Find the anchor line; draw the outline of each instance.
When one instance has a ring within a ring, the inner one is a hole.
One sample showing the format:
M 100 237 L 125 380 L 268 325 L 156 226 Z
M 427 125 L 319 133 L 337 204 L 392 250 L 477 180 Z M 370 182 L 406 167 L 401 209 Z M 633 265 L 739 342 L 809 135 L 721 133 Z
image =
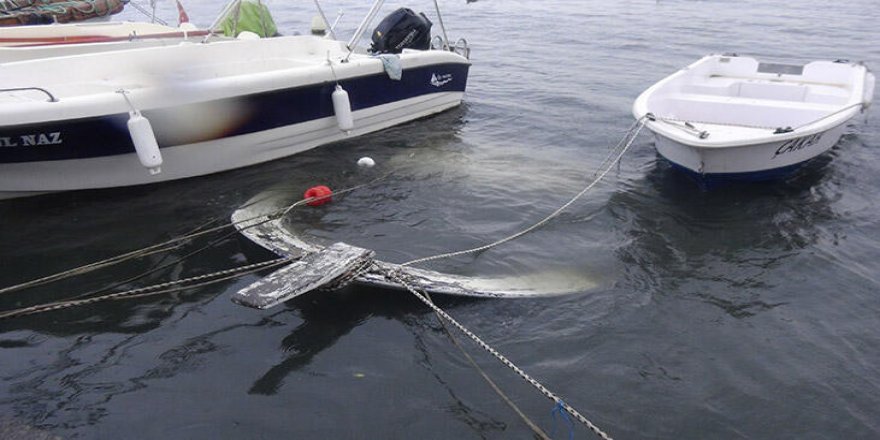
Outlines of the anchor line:
M 232 227 L 236 227 L 238 231 L 249 229 L 263 224 L 284 216 L 294 209 L 310 202 L 322 200 L 329 197 L 343 195 L 376 183 L 388 177 L 393 173 L 389 172 L 367 182 L 340 190 L 331 195 L 316 197 L 306 198 L 271 212 L 240 220 L 236 222 L 228 222 L 203 230 L 198 230 L 208 225 L 216 223 L 218 219 L 210 220 L 189 233 L 167 240 L 163 242 L 70 269 L 50 275 L 6 287 L 0 289 L 0 295 L 46 284 L 81 275 L 110 266 L 179 248 L 187 241 Z M 175 261 L 157 268 L 151 269 L 132 279 L 123 282 L 128 282 L 182 261 L 234 234 L 234 232 L 211 242 L 208 246 L 188 254 Z M 89 295 L 99 292 L 107 288 L 88 293 Z
M 553 212 L 539 221 L 520 231 L 482 246 L 415 259 L 401 264 L 402 266 L 406 266 L 485 251 L 516 239 L 542 227 L 567 209 L 601 181 L 613 167 L 615 163 L 618 163 L 634 142 L 638 135 L 649 119 L 647 114 L 636 120 L 630 127 L 619 142 L 616 147 L 612 149 L 593 175 L 593 179 L 577 194 Z
M 72 298 L 74 300 L 88 297 L 108 291 L 141 279 L 149 275 L 178 264 L 194 256 L 215 246 L 238 232 L 234 230 L 212 240 L 207 244 L 170 261 L 164 262 L 171 254 L 166 254 L 157 262 L 148 269 L 137 275 L 116 282 L 110 285 L 80 294 Z M 181 243 L 173 248 L 178 248 L 184 245 Z
M 401 285 L 423 303 L 433 310 L 437 315 L 457 329 L 511 370 L 534 387 L 543 395 L 551 400 L 603 440 L 611 440 L 610 436 L 575 409 L 519 367 L 498 351 L 489 345 L 442 309 L 433 303 L 429 298 L 426 293 L 415 288 L 406 281 L 403 274 L 398 271 L 389 270 L 374 265 L 373 270 L 383 274 L 388 279 Z
M 435 312 L 439 322 L 444 332 L 453 344 L 458 349 L 468 362 L 480 375 L 487 383 L 494 392 L 515 412 L 540 440 L 552 440 L 550 436 L 525 414 L 519 407 L 495 382 L 476 362 L 460 343 L 453 333 L 449 329 L 441 315 Z M 433 303 L 431 296 L 427 291 L 422 291 L 426 300 Z
M 84 299 L 62 301 L 11 310 L 0 313 L 0 320 L 23 316 L 36 314 L 112 300 L 134 299 L 168 293 L 172 293 L 213 284 L 243 276 L 267 269 L 277 267 L 288 263 L 295 258 L 289 257 L 280 258 L 223 270 L 211 273 L 120 292 Z

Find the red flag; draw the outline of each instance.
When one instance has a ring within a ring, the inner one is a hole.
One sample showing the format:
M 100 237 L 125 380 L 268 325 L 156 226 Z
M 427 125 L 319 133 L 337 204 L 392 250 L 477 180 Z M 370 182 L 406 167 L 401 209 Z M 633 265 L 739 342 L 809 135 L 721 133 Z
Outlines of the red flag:
M 189 18 L 183 6 L 180 2 L 181 1 L 177 0 L 176 3 L 179 14 L 179 24 L 185 23 L 189 22 Z

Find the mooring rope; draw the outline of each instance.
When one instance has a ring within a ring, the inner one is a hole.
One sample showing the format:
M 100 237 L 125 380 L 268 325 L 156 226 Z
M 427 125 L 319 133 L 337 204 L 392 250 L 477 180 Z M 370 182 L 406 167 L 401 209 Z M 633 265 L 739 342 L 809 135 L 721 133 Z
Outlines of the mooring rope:
M 553 414 L 560 413 L 564 420 L 570 421 L 568 413 L 602 439 L 611 440 L 610 436 L 585 417 L 578 411 L 544 386 L 453 318 L 433 302 L 427 292 L 418 290 L 408 283 L 400 272 L 385 269 L 373 264 L 372 270 L 382 273 L 385 278 L 402 286 L 435 312 L 442 324 L 444 320 L 451 324 L 485 350 L 555 403 Z M 405 266 L 484 251 L 521 237 L 543 226 L 564 211 L 600 182 L 629 149 L 650 117 L 646 115 L 639 118 L 630 126 L 621 139 L 600 164 L 591 181 L 573 197 L 550 214 L 527 228 L 498 240 L 482 246 L 415 259 L 400 265 Z M 497 386 L 479 367 L 460 345 L 444 325 L 444 329 L 455 344 L 484 377 L 492 388 L 501 396 L 539 437 L 546 438 L 546 434 L 529 419 Z M 570 430 L 569 437 L 574 434 Z
M 495 382 L 476 362 L 472 357 L 459 342 L 455 335 L 451 332 L 443 319 L 443 317 L 435 312 L 441 327 L 452 343 L 461 353 L 470 364 L 496 393 L 523 421 L 533 432 L 540 440 L 552 440 L 550 436 L 525 414 L 519 407 Z M 427 291 L 422 291 L 426 300 L 433 303 L 433 300 Z
M 118 264 L 127 261 L 175 249 L 181 246 L 184 241 L 214 232 L 231 226 L 231 224 L 228 224 L 198 232 L 177 237 L 161 243 L 125 253 L 119 255 L 40 278 L 10 286 L 0 289 L 0 294 L 8 293 L 57 281 L 91 272 L 106 267 Z
M 495 382 L 476 362 L 453 335 L 450 331 L 441 317 L 437 315 L 442 327 L 444 331 L 452 342 L 459 350 L 468 362 L 480 375 L 496 393 L 523 421 L 533 432 L 536 436 L 542 440 L 551 440 L 551 437 L 524 413 L 519 407 Z
M 563 212 L 602 180 L 630 147 L 648 120 L 647 116 L 643 116 L 634 122 L 614 149 L 610 153 L 594 175 L 595 177 L 577 194 L 549 215 L 523 230 L 482 246 L 415 259 L 401 264 L 403 266 L 407 266 L 468 254 L 481 252 L 498 246 L 518 238 L 540 228 Z
M 218 271 L 211 273 L 125 291 L 84 299 L 62 301 L 11 310 L 0 313 L 0 320 L 86 305 L 109 300 L 131 299 L 168 293 L 200 287 L 243 276 L 259 271 L 279 266 L 292 261 L 292 257 L 283 257 L 275 259 Z M 180 286 L 180 285 L 209 279 L 210 281 Z
M 314 201 L 318 201 L 335 196 L 343 195 L 364 187 L 374 184 L 388 177 L 390 172 L 379 176 L 367 182 L 337 191 L 330 195 L 302 199 L 298 201 L 268 213 L 257 215 L 234 222 L 229 221 L 211 228 L 199 231 L 200 227 L 193 232 L 178 236 L 163 242 L 70 269 L 54 274 L 3 288 L 0 288 L 0 295 L 42 285 L 80 275 L 128 261 L 179 248 L 186 241 L 231 227 L 237 227 L 239 231 L 255 227 L 282 217 L 295 208 Z M 185 256 L 187 258 L 205 249 L 201 249 Z M 203 226 L 215 223 L 217 218 L 202 225 Z M 174 263 L 179 263 L 183 259 L 179 259 Z M 229 234 L 223 238 L 233 235 Z M 216 244 L 216 240 L 212 244 Z
M 400 273 L 374 265 L 372 269 L 382 274 L 388 279 L 399 284 L 416 296 L 419 300 L 430 308 L 439 316 L 448 322 L 486 351 L 529 383 L 541 393 L 566 411 L 602 439 L 611 440 L 610 436 L 585 417 L 578 411 L 520 368 L 507 358 L 453 318 L 449 314 L 429 300 L 426 293 L 419 291 L 407 282 Z
M 174 266 L 194 256 L 215 246 L 219 243 L 236 234 L 238 232 L 234 230 L 210 241 L 209 243 L 170 261 L 162 263 L 168 258 L 169 254 L 167 254 L 150 268 L 134 276 L 118 281 L 106 286 L 87 292 L 78 295 L 71 299 L 78 299 L 105 292 L 141 279 L 149 275 L 170 267 Z

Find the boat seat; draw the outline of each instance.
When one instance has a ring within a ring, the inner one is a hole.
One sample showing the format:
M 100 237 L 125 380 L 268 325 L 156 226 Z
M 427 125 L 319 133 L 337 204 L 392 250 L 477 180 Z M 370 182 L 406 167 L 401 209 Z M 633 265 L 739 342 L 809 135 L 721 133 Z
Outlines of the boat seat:
M 845 86 L 829 84 L 801 83 L 784 83 L 767 80 L 752 79 L 748 80 L 726 77 L 710 77 L 702 81 L 681 85 L 681 92 L 689 94 L 778 100 L 826 104 L 846 104 L 851 93 Z
M 679 93 L 659 97 L 653 107 L 657 116 L 688 121 L 698 121 L 710 123 L 772 128 L 802 125 L 811 122 L 840 109 L 840 105 L 742 97 L 684 93 Z

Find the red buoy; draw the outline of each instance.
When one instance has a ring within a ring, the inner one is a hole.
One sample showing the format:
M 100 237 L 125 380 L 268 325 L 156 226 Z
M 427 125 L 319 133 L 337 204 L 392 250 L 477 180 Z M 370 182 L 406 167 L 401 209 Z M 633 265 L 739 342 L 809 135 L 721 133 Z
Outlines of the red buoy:
M 332 191 L 329 187 L 321 185 L 322 186 L 318 186 L 312 187 L 305 191 L 304 195 L 304 199 L 315 199 L 306 203 L 310 206 L 319 206 L 328 203 L 332 201 L 331 194 L 332 196 Z

